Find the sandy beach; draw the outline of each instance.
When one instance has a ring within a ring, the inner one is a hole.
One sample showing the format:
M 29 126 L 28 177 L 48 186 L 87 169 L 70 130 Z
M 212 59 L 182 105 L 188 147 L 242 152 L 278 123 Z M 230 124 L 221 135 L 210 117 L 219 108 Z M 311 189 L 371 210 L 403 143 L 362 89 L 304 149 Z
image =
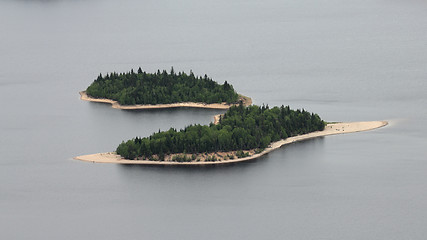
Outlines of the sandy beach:
M 176 108 L 183 107 L 199 108 L 212 109 L 227 109 L 236 104 L 218 103 L 214 104 L 210 104 L 191 102 L 176 103 L 168 104 L 144 105 L 120 105 L 116 100 L 97 98 L 93 98 L 87 95 L 85 91 L 80 91 L 81 100 L 95 102 L 104 103 L 108 103 L 112 105 L 112 108 L 118 109 L 131 110 L 154 109 Z M 239 99 L 242 100 L 244 105 L 248 106 L 252 104 L 251 98 L 239 94 Z
M 209 165 L 233 163 L 246 161 L 260 157 L 285 145 L 304 140 L 331 135 L 351 133 L 367 131 L 386 126 L 389 122 L 385 121 L 370 121 L 368 122 L 358 122 L 336 123 L 332 123 L 327 125 L 324 130 L 302 135 L 287 138 L 287 139 L 271 143 L 270 146 L 260 153 L 252 155 L 248 157 L 217 161 L 213 162 L 182 162 L 162 161 L 134 160 L 124 159 L 113 152 L 92 154 L 75 157 L 74 159 L 84 161 L 96 163 L 107 163 L 130 164 L 157 165 Z

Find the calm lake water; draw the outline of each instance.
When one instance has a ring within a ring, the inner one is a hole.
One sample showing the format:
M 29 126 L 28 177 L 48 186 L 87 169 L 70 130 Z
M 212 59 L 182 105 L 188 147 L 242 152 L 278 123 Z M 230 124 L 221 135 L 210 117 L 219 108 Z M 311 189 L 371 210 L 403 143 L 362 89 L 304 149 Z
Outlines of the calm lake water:
M 427 5 L 426 1 L 336 0 L 194 1 L 142 1 L 0 0 L 0 230 L 0 239 L 284 239 L 425 239 L 427 216 Z M 367 132 L 321 138 L 289 145 L 254 161 L 221 167 L 154 167 L 95 164 L 72 160 L 73 156 L 114 150 L 121 141 L 137 136 L 146 136 L 160 129 L 180 128 L 193 123 L 208 124 L 219 111 L 187 109 L 144 111 L 124 111 L 113 109 L 108 105 L 80 101 L 78 92 L 86 88 L 99 73 L 127 71 L 140 66 L 148 72 L 172 68 L 201 75 L 206 73 L 218 82 L 228 81 L 241 93 L 252 97 L 255 104 L 286 105 L 315 112 L 328 121 L 389 120 L 391 124 L 385 128 Z

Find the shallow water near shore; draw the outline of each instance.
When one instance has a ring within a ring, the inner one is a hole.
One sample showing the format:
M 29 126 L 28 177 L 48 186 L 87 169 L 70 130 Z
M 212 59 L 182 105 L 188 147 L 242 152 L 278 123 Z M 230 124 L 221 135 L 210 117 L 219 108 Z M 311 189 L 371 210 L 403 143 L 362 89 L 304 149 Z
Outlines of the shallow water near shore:
M 427 104 L 427 47 L 427 4 L 421 1 L 265 1 L 261 2 L 199 1 L 172 2 L 168 1 L 22 1 L 2 0 L 0 4 L 0 99 L 1 103 L 0 132 L 0 239 L 7 239 L 361 239 L 424 239 L 426 234 L 427 208 L 427 113 L 424 109 Z M 209 124 L 221 110 L 183 109 L 128 111 L 113 109 L 111 105 L 80 101 L 78 92 L 85 89 L 99 73 L 127 71 L 140 66 L 148 72 L 174 67 L 175 71 L 193 71 L 197 76 L 206 74 L 221 83 L 227 80 L 238 92 L 251 97 L 255 104 L 286 105 L 318 113 L 325 121 L 359 121 L 390 120 L 389 126 L 372 131 L 325 137 L 291 144 L 253 161 L 216 167 L 155 167 L 89 163 L 73 160 L 74 156 L 114 150 L 121 141 L 174 127 L 181 128 L 189 124 Z

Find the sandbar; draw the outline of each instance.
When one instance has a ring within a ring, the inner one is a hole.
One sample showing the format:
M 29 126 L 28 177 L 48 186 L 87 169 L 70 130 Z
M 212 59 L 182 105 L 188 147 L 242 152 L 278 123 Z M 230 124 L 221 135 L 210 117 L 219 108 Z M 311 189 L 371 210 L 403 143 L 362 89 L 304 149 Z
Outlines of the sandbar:
M 234 163 L 246 161 L 258 158 L 264 155 L 285 145 L 304 140 L 331 135 L 351 133 L 366 131 L 375 129 L 386 126 L 389 122 L 385 121 L 366 121 L 364 122 L 354 122 L 332 123 L 328 124 L 323 131 L 318 131 L 310 133 L 287 138 L 287 139 L 277 141 L 272 143 L 260 153 L 252 155 L 247 157 L 234 159 L 222 160 L 211 162 L 183 162 L 163 161 L 133 160 L 125 159 L 113 152 L 92 154 L 75 157 L 73 159 L 84 161 L 98 163 L 136 164 L 149 165 L 213 165 Z
M 112 105 L 112 108 L 118 109 L 129 110 L 157 109 L 177 108 L 184 107 L 196 108 L 215 109 L 227 109 L 237 104 L 218 103 L 212 104 L 192 102 L 173 103 L 169 104 L 142 105 L 120 105 L 117 101 L 109 99 L 101 98 L 94 98 L 88 95 L 85 91 L 80 91 L 81 100 L 93 102 L 108 103 Z M 252 99 L 248 97 L 239 94 L 239 98 L 243 103 L 244 106 L 248 106 L 252 104 Z

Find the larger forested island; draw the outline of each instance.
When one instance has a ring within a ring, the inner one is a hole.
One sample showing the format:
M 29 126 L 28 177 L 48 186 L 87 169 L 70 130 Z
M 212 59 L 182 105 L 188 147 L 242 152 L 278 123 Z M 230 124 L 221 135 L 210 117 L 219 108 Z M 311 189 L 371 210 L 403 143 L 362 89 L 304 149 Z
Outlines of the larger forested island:
M 226 81 L 222 84 L 215 82 L 205 74 L 203 77 L 194 75 L 192 71 L 188 74 L 181 72 L 176 73 L 172 67 L 169 73 L 165 70 L 161 71 L 159 70 L 155 73 L 148 73 L 139 68 L 136 72 L 132 70 L 125 73 L 111 73 L 104 75 L 100 74 L 88 88 L 81 94 L 87 98 L 83 100 L 96 101 L 103 101 L 99 99 L 111 100 L 111 104 L 117 103 L 121 106 L 144 105 L 163 105 L 179 103 L 184 103 L 219 104 L 227 105 L 227 108 L 234 104 L 235 105 L 242 101 L 244 105 L 250 105 L 250 99 L 240 95 L 234 90 L 233 86 Z
M 125 159 L 186 162 L 197 161 L 217 161 L 247 157 L 252 154 L 261 153 L 270 143 L 298 135 L 323 130 L 325 127 L 325 122 L 316 114 L 308 112 L 304 110 L 293 110 L 285 106 L 270 108 L 267 106 L 253 106 L 246 107 L 241 104 L 240 105 L 231 107 L 226 113 L 221 116 L 216 124 L 212 123 L 208 126 L 196 125 L 191 125 L 179 131 L 172 128 L 167 131 L 155 133 L 148 137 L 138 137 L 121 143 L 117 148 L 116 152 Z
M 260 157 L 284 145 L 317 137 L 366 131 L 382 127 L 387 125 L 388 121 L 346 122 L 336 122 L 327 124 L 316 114 L 301 110 L 293 110 L 288 107 L 250 106 L 246 107 L 241 104 L 237 106 L 232 106 L 225 114 L 215 117 L 215 122 L 208 125 L 191 125 L 179 130 L 172 128 L 167 131 L 160 131 L 147 137 L 138 137 L 121 143 L 114 152 L 100 153 L 78 156 L 74 159 L 91 162 L 104 163 L 159 165 L 203 165 L 226 164 L 246 161 Z

